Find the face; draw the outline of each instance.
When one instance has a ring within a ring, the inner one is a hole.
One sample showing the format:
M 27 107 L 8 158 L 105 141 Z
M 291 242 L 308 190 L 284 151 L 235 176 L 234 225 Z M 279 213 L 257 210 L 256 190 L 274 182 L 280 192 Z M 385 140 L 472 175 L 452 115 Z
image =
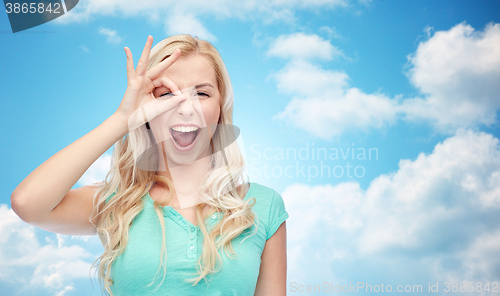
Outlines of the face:
M 162 153 L 163 147 L 170 166 L 190 163 L 208 155 L 210 147 L 210 140 L 215 130 L 214 128 L 219 121 L 221 96 L 218 87 L 214 67 L 208 59 L 196 54 L 180 58 L 161 75 L 167 77 L 174 82 L 188 99 L 182 102 L 176 107 L 156 117 L 150 121 L 150 127 L 158 143 L 163 142 L 163 146 L 159 147 Z M 159 100 L 167 100 L 172 97 L 171 90 L 163 85 L 153 90 L 154 97 Z

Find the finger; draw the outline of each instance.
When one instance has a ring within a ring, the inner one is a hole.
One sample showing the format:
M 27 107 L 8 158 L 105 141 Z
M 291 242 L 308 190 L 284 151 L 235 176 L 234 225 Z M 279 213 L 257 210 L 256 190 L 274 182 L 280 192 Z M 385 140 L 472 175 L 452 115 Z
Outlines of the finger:
M 155 79 L 157 77 L 174 63 L 179 58 L 181 53 L 180 49 L 176 49 L 172 55 L 161 62 L 147 72 L 147 76 L 151 79 Z
M 163 113 L 176 107 L 180 103 L 188 99 L 186 94 L 182 94 L 177 96 L 173 96 L 169 99 L 161 100 L 156 99 L 147 103 L 143 105 L 144 110 L 147 115 L 148 120 L 151 120 L 157 116 Z
M 153 37 L 150 35 L 148 35 L 147 41 L 144 48 L 136 69 L 136 74 L 139 76 L 145 75 L 147 67 L 149 59 L 150 52 L 152 43 L 153 43 Z
M 134 67 L 132 54 L 129 48 L 127 47 L 124 48 L 126 55 L 127 59 L 126 64 L 127 62 L 127 77 L 129 81 L 133 78 L 133 76 L 135 73 Z
M 180 95 L 181 94 L 180 90 L 176 84 L 169 78 L 165 76 L 161 76 L 152 81 L 153 85 L 157 88 L 157 87 L 164 86 L 169 89 L 172 93 L 176 95 Z
M 186 94 L 182 94 L 180 95 L 171 97 L 170 99 L 164 100 L 157 100 L 156 112 L 159 114 L 163 113 L 172 109 L 176 107 L 182 102 L 188 99 Z

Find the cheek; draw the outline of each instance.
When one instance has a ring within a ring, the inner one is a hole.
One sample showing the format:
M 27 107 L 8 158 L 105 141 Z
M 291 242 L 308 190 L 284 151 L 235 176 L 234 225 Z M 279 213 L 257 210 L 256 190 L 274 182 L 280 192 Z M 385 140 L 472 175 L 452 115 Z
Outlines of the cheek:
M 218 121 L 220 114 L 220 105 L 216 102 L 208 102 L 202 104 L 202 107 L 204 118 L 207 124 L 214 124 L 218 123 Z
M 207 103 L 202 103 L 202 108 L 204 116 L 205 122 L 208 126 L 213 127 L 217 124 L 219 120 L 220 110 L 220 105 L 216 102 L 205 102 Z M 210 136 L 211 140 L 217 128 L 216 126 L 214 130 L 214 128 L 210 128 L 210 133 L 209 138 Z
M 168 128 L 168 124 L 173 114 L 173 110 L 171 110 L 161 114 L 149 121 L 149 124 L 154 136 L 157 143 L 170 139 L 170 133 Z

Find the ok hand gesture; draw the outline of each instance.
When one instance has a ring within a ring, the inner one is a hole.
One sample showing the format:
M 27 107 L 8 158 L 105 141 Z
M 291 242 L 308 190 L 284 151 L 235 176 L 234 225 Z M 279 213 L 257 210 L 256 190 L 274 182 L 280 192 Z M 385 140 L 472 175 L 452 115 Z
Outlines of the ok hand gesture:
M 125 125 L 127 125 L 130 131 L 144 124 L 160 114 L 173 108 L 188 97 L 182 94 L 174 82 L 164 75 L 159 75 L 172 65 L 180 56 L 180 50 L 176 49 L 172 55 L 158 64 L 154 67 L 148 70 L 147 69 L 153 37 L 149 35 L 143 51 L 135 70 L 131 50 L 127 47 L 124 48 L 127 56 L 127 89 L 121 103 L 115 113 Z M 176 95 L 167 100 L 158 99 L 154 97 L 153 90 L 163 85 Z

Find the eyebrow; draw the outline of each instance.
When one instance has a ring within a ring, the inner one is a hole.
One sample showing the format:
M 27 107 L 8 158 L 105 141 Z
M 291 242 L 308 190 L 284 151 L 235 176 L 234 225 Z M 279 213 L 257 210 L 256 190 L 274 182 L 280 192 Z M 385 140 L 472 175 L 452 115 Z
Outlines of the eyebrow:
M 200 84 L 194 87 L 196 88 L 200 88 L 206 86 L 208 86 L 214 88 L 212 84 L 210 83 L 202 83 L 204 84 Z

